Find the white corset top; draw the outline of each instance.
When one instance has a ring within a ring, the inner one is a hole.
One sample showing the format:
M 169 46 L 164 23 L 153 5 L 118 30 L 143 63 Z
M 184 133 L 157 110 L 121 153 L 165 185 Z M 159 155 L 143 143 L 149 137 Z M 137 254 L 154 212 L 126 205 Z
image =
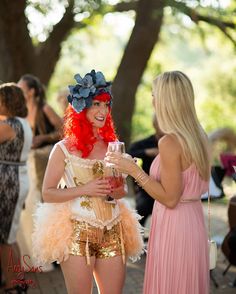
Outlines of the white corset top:
M 84 221 L 96 227 L 104 228 L 105 226 L 109 229 L 115 224 L 119 221 L 119 214 L 120 216 L 119 208 L 117 202 L 113 203 L 107 202 L 105 197 L 91 196 L 83 195 L 71 201 L 70 207 L 71 207 L 72 218 L 80 221 Z M 66 187 L 75 187 L 86 183 L 97 177 L 105 176 L 104 177 L 109 176 L 110 168 L 107 168 L 103 160 L 90 159 L 86 159 L 70 154 L 66 148 L 62 141 L 57 143 L 60 147 L 66 156 L 65 161 L 65 169 L 62 181 Z

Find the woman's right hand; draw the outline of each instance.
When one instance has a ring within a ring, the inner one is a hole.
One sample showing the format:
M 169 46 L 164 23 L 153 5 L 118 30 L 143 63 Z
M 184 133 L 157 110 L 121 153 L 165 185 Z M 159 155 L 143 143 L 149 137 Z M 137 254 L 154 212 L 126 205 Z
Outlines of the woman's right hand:
M 135 158 L 133 158 L 128 154 L 125 153 L 121 154 L 117 152 L 107 152 L 106 154 L 105 161 L 113 165 L 114 168 L 120 172 L 127 175 L 127 174 L 133 176 L 134 173 L 140 171 L 140 167 L 136 164 L 136 162 Z
M 80 195 L 82 192 L 82 194 L 90 196 L 96 196 L 105 197 L 110 194 L 111 194 L 111 187 L 108 180 L 103 179 L 101 178 L 97 178 L 99 179 L 92 180 L 78 187 L 80 190 Z

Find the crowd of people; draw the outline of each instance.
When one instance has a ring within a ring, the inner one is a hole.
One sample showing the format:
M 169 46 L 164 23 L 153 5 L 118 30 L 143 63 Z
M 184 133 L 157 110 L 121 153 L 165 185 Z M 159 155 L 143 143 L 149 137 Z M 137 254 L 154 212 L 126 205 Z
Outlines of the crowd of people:
M 103 73 L 92 70 L 82 78 L 79 74 L 75 74 L 75 84 L 69 87 L 68 100 L 61 101 L 65 110 L 64 121 L 46 101 L 45 88 L 38 78 L 30 74 L 22 75 L 17 84 L 9 83 L 0 85 L 0 155 L 1 199 L 0 212 L 3 217 L 0 228 L 1 267 L 5 281 L 4 289 L 5 293 L 23 293 L 28 291 L 24 283 L 13 285 L 12 281 L 16 278 L 14 272 L 6 270 L 10 251 L 13 259 L 20 260 L 20 251 L 16 238 L 20 222 L 20 216 L 23 208 L 35 216 L 32 234 L 32 254 L 40 265 L 55 262 L 60 263 L 68 294 L 91 293 L 94 278 L 100 293 L 122 294 L 125 280 L 127 258 L 136 259 L 144 252 L 142 230 L 148 216 L 152 214 L 150 234 L 148 244 L 143 294 L 209 294 L 209 262 L 208 243 L 200 197 L 208 190 L 210 175 L 210 160 L 208 139 L 197 117 L 194 102 L 194 91 L 190 80 L 185 74 L 179 71 L 166 72 L 157 76 L 153 82 L 152 92 L 154 113 L 153 122 L 155 134 L 141 141 L 133 143 L 127 153 L 107 152 L 108 142 L 119 142 L 111 114 L 112 102 L 111 82 L 106 81 Z M 25 206 L 29 185 L 27 163 L 29 156 L 33 162 L 37 181 L 35 187 L 42 193 L 37 208 Z M 126 180 L 128 174 L 135 180 L 137 214 L 129 208 L 125 200 L 128 190 Z M 135 157 L 142 158 L 142 166 L 138 165 Z

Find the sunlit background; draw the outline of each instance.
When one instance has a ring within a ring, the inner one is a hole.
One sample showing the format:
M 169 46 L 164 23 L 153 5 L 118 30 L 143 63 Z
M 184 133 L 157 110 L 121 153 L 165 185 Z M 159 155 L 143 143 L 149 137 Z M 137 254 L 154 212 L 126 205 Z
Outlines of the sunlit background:
M 161 71 L 178 69 L 187 73 L 193 82 L 196 98 L 197 112 L 204 127 L 208 133 L 217 128 L 227 126 L 231 127 L 236 131 L 236 105 L 235 101 L 236 93 L 236 67 L 235 50 L 231 42 L 216 28 L 202 22 L 197 26 L 185 14 L 175 14 L 168 6 L 165 10 L 165 22 L 162 28 L 161 37 L 152 54 L 137 93 L 135 113 L 133 117 L 133 125 L 132 140 L 138 139 L 153 132 L 150 118 L 152 114 L 151 95 L 151 81 Z M 103 71 L 108 79 L 112 80 L 114 77 L 130 34 L 134 25 L 135 12 L 108 13 L 103 17 L 99 14 L 91 20 L 89 10 L 80 14 L 80 7 L 84 7 L 87 1 L 79 1 L 76 18 L 80 23 L 82 19 L 90 24 L 84 28 L 74 29 L 72 33 L 62 45 L 62 52 L 61 57 L 56 67 L 48 88 L 48 100 L 60 113 L 56 100 L 57 92 L 67 87 L 68 84 L 73 83 L 73 75 L 78 72 L 84 74 L 92 69 Z M 52 0 L 45 0 L 39 1 L 31 0 L 26 12 L 29 19 L 29 32 L 36 42 L 44 42 L 53 25 L 57 23 L 63 15 L 65 10 L 64 5 L 68 1 Z M 214 1 L 200 1 L 202 7 L 209 5 L 224 9 L 233 4 L 230 0 Z M 192 7 L 199 5 L 199 1 L 188 1 Z M 111 5 L 120 1 L 107 0 Z

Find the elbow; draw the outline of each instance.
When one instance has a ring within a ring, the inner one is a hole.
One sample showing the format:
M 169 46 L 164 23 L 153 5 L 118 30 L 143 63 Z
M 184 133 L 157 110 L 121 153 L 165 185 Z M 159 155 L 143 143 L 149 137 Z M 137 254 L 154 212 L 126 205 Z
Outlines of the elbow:
M 43 202 L 50 202 L 49 196 L 46 190 L 44 188 L 42 191 L 42 198 Z
M 165 203 L 165 206 L 169 209 L 173 209 L 177 206 L 178 202 L 174 201 L 169 201 Z
M 46 193 L 42 192 L 42 198 L 43 202 L 48 202 L 47 196 Z
M 168 201 L 166 201 L 165 206 L 169 209 L 173 209 L 178 205 L 180 197 L 176 198 L 176 194 L 175 197 L 168 199 Z

